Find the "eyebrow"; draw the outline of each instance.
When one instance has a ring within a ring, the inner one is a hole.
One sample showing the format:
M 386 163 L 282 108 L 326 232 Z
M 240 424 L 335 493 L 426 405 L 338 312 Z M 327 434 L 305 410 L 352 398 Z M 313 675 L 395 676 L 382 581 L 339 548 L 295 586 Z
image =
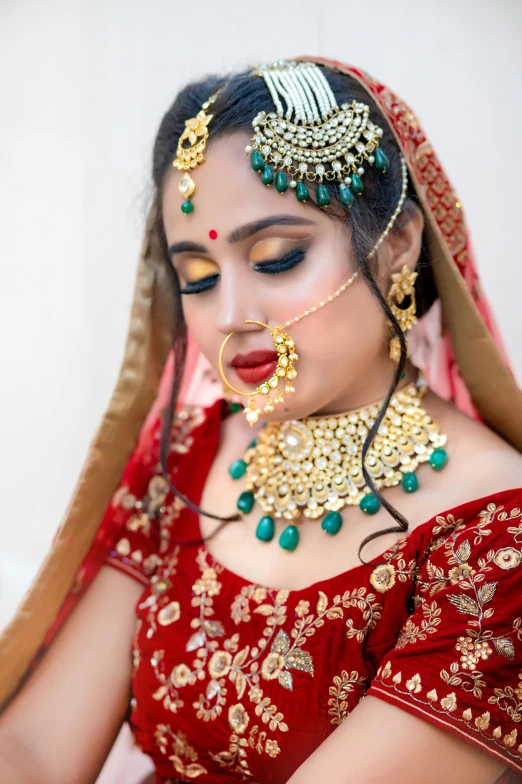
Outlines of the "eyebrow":
M 233 230 L 226 238 L 230 244 L 234 244 L 249 238 L 264 229 L 277 225 L 296 226 L 315 225 L 315 221 L 305 218 L 292 215 L 277 215 L 251 222 Z M 177 253 L 188 252 L 204 253 L 208 252 L 206 247 L 200 244 L 189 241 L 182 241 L 169 247 L 168 253 L 171 256 Z

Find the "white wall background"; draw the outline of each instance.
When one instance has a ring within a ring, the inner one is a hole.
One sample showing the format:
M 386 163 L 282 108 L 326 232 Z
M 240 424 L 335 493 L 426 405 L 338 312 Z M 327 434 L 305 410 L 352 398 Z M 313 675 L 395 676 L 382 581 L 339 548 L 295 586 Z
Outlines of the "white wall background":
M 125 337 L 142 224 L 152 140 L 163 112 L 182 83 L 197 76 L 297 54 L 322 54 L 358 64 L 385 81 L 416 109 L 461 196 L 473 232 L 479 267 L 520 379 L 522 375 L 520 217 L 522 109 L 522 3 L 518 0 L 371 0 L 301 0 L 267 0 L 252 5 L 244 0 L 183 2 L 176 0 L 0 0 L 0 415 L 1 451 L 0 626 L 8 619 L 41 562 L 73 488 L 89 444 L 116 379 Z

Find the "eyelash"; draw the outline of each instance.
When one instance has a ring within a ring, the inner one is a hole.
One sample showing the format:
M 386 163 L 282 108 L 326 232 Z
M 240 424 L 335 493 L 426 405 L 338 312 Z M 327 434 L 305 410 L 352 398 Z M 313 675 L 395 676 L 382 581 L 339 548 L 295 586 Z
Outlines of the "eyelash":
M 252 270 L 266 274 L 277 274 L 288 271 L 295 267 L 303 261 L 306 255 L 304 249 L 293 249 L 277 260 L 269 261 L 253 265 Z M 202 293 L 209 290 L 214 287 L 220 276 L 216 274 L 187 285 L 187 286 L 179 292 L 186 295 Z

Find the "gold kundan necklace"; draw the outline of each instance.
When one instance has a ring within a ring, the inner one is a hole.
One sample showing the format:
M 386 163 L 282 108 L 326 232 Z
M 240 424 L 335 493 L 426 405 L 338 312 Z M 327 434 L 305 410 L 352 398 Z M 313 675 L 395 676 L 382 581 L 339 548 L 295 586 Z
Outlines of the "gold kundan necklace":
M 246 490 L 238 497 L 237 508 L 244 514 L 250 513 L 256 502 L 264 512 L 257 526 L 256 537 L 266 543 L 275 537 L 275 519 L 290 521 L 279 537 L 279 545 L 286 550 L 294 551 L 299 541 L 299 528 L 293 523 L 300 518 L 322 519 L 322 528 L 328 535 L 338 534 L 343 522 L 340 511 L 344 507 L 358 505 L 365 514 L 375 514 L 381 505 L 366 483 L 362 469 L 362 450 L 364 442 L 380 410 L 380 402 L 352 412 L 334 416 L 314 417 L 277 423 L 267 423 L 241 459 L 231 464 L 228 471 L 234 480 L 246 476 Z M 379 490 L 400 485 L 406 493 L 414 493 L 419 487 L 416 472 L 420 464 L 428 462 L 433 470 L 440 471 L 448 460 L 444 447 L 447 440 L 421 404 L 427 385 L 420 374 L 417 381 L 399 391 L 393 396 L 366 456 L 366 468 Z

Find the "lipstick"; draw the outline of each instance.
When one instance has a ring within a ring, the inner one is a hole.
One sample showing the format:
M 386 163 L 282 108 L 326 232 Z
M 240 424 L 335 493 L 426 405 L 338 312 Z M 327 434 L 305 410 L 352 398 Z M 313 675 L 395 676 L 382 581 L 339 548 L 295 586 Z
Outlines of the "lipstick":
M 277 367 L 278 355 L 275 351 L 263 350 L 258 350 L 243 354 L 237 354 L 231 361 L 231 365 L 235 370 L 240 379 L 246 384 L 257 385 L 266 380 L 275 373 Z

